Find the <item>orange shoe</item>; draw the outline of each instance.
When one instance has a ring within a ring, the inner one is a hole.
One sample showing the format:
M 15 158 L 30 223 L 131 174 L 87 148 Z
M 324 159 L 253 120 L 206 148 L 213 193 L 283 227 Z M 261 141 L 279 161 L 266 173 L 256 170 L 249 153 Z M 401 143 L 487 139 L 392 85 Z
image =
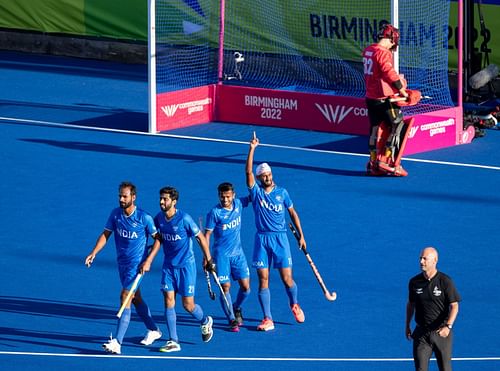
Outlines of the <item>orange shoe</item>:
M 385 162 L 379 160 L 378 165 L 379 169 L 383 170 L 384 171 L 388 173 L 386 174 L 393 175 L 399 177 L 404 177 L 408 175 L 408 172 L 400 165 L 394 167 Z
M 303 323 L 305 320 L 305 315 L 301 308 L 300 308 L 299 304 L 293 304 L 291 307 L 292 312 L 295 318 L 298 323 Z
M 380 170 L 390 174 L 394 172 L 395 170 L 395 168 L 389 165 L 387 162 L 379 160 L 377 164 L 378 165 L 378 169 L 380 169 Z
M 264 318 L 261 323 L 257 326 L 257 331 L 269 331 L 274 330 L 274 323 L 271 319 L 267 318 Z
M 404 177 L 408 175 L 408 172 L 401 166 L 397 166 L 395 169 L 394 174 L 395 176 Z

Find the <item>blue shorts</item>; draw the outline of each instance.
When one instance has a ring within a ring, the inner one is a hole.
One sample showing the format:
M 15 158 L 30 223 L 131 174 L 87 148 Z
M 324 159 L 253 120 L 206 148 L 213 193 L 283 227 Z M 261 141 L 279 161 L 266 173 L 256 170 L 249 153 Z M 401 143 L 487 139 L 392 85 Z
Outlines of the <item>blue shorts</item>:
M 292 268 L 292 260 L 289 242 L 285 231 L 282 233 L 278 232 L 276 233 L 256 233 L 254 241 L 254 246 L 252 266 L 257 269 L 264 268 L 270 268 L 272 264 L 273 268 Z
M 180 268 L 172 268 L 164 267 L 162 270 L 161 286 L 161 290 L 166 292 L 169 291 L 174 291 L 184 297 L 190 297 L 194 296 L 195 292 L 196 280 L 196 266 L 194 260 L 185 266 Z
M 132 265 L 118 265 L 118 269 L 119 273 L 120 281 L 123 289 L 129 290 L 131 287 L 139 271 L 139 269 L 138 265 L 134 264 Z
M 246 279 L 250 277 L 249 267 L 245 256 L 243 252 L 242 253 L 234 256 L 226 256 L 223 254 L 214 254 L 214 260 L 215 260 L 218 277 L 221 284 L 229 282 L 231 277 L 234 280 Z

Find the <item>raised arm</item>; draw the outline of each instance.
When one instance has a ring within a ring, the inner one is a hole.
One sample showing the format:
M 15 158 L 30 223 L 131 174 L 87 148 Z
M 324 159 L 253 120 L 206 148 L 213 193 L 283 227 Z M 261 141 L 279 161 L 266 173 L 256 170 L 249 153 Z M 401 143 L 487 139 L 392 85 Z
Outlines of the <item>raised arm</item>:
M 255 178 L 253 172 L 253 164 L 254 154 L 255 150 L 259 143 L 259 141 L 254 132 L 253 138 L 250 142 L 250 144 L 246 162 L 246 183 L 248 188 L 252 188 L 255 183 Z

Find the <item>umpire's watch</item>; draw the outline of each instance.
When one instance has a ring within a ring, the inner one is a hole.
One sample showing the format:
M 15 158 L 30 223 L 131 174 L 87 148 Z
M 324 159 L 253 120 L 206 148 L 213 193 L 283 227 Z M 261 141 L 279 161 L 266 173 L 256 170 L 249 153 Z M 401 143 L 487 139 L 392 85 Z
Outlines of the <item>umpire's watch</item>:
M 453 324 L 446 324 L 446 327 L 451 330 L 453 326 L 451 325 Z

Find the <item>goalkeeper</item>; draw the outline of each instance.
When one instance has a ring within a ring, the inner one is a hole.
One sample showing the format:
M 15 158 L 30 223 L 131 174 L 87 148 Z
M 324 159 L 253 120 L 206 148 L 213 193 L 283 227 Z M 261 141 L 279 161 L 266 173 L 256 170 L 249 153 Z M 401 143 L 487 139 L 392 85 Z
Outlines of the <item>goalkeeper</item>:
M 367 165 L 367 172 L 371 175 L 382 175 L 388 173 L 405 177 L 407 173 L 400 165 L 394 166 L 393 160 L 397 154 L 401 132 L 404 126 L 403 115 L 399 106 L 395 103 L 391 102 L 390 98 L 395 96 L 408 97 L 406 89 L 406 82 L 403 77 L 398 74 L 394 68 L 393 52 L 397 50 L 400 36 L 399 30 L 390 24 L 384 23 L 378 32 L 378 42 L 370 45 L 363 50 L 363 60 L 366 89 L 366 101 L 370 125 L 369 147 L 370 153 L 370 159 Z M 378 143 L 383 135 L 384 130 L 390 131 L 384 148 L 379 149 L 381 153 L 377 153 Z

